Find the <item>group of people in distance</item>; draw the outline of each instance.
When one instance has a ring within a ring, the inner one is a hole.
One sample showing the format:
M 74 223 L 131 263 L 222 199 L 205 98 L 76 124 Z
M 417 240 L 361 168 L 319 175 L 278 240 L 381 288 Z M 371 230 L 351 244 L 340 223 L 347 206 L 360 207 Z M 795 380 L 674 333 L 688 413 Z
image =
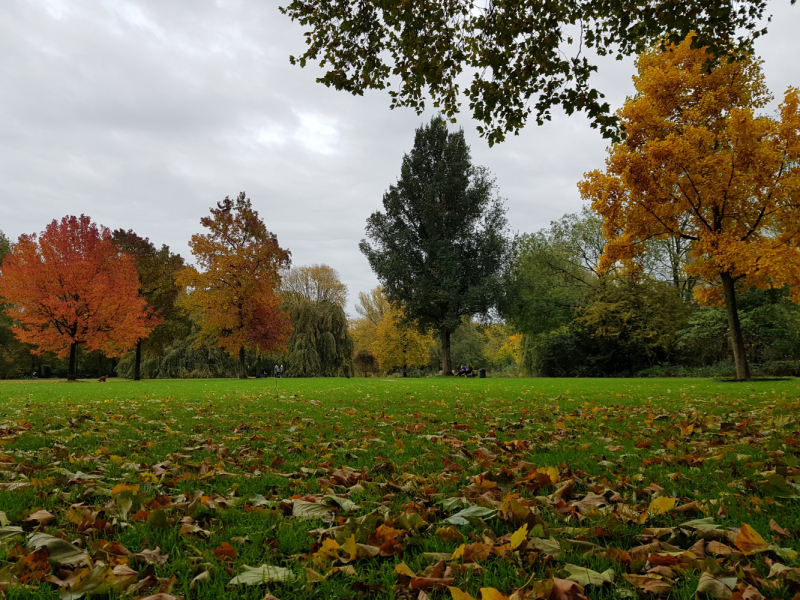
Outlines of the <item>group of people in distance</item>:
M 473 377 L 476 375 L 471 364 L 466 364 L 468 365 L 461 364 L 459 369 L 456 375 L 460 377 Z
M 284 369 L 283 365 L 277 365 L 277 363 L 274 367 L 274 378 L 283 378 Z M 260 377 L 267 377 L 267 373 L 265 369 L 261 368 Z

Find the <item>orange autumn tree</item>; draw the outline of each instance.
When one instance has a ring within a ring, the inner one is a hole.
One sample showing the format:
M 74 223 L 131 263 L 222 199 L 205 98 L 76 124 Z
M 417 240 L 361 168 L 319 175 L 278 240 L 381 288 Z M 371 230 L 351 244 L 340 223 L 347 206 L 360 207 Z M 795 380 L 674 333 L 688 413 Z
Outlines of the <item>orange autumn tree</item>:
M 50 350 L 60 357 L 69 356 L 69 380 L 75 380 L 77 347 L 82 344 L 91 350 L 99 350 L 111 357 L 121 356 L 140 339 L 146 336 L 160 321 L 147 307 L 147 302 L 138 295 L 139 281 L 133 258 L 119 250 L 108 229 L 94 224 L 88 216 L 65 216 L 60 222 L 52 221 L 40 236 L 24 234 L 4 260 L 0 274 L 0 295 L 9 306 L 5 311 L 14 321 L 13 330 L 19 341 L 34 345 L 37 355 Z
M 653 49 L 637 59 L 638 74 L 634 79 L 637 92 L 618 113 L 628 137 L 610 148 L 605 172 L 593 171 L 579 184 L 581 194 L 603 218 L 607 242 L 601 264 L 605 269 L 615 263 L 635 263 L 653 239 L 680 238 L 691 244 L 687 275 L 699 277 L 703 283 L 694 290 L 700 302 L 725 304 L 738 380 L 750 378 L 737 305 L 737 290 L 791 286 L 793 301 L 800 302 L 800 100 L 797 89 L 789 88 L 775 117 L 758 113 L 771 99 L 757 59 L 747 56 L 713 62 L 703 48 L 691 48 L 691 34 L 682 44 L 667 47 L 664 52 Z
M 176 279 L 177 284 L 188 288 L 188 293 L 179 301 L 186 309 L 197 317 L 201 330 L 197 340 L 198 346 L 205 343 L 221 347 L 233 356 L 238 356 L 240 364 L 240 378 L 246 378 L 245 349 L 255 349 L 266 353 L 285 346 L 292 332 L 289 315 L 279 309 L 280 300 L 275 292 L 280 283 L 279 269 L 289 268 L 291 254 L 279 246 L 276 236 L 268 231 L 243 191 L 234 201 L 227 197 L 210 210 L 212 216 L 202 218 L 201 223 L 210 232 L 193 235 L 189 244 L 199 268 L 189 267 L 179 272 Z

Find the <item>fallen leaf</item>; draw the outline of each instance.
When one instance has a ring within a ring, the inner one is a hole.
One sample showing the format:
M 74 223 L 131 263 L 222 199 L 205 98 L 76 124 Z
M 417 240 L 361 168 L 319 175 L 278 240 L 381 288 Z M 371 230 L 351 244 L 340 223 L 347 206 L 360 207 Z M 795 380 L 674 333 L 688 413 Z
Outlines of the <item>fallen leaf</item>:
M 639 575 L 623 573 L 622 576 L 635 588 L 646 594 L 652 594 L 657 596 L 668 595 L 671 591 L 671 585 L 659 575 Z
M 613 583 L 615 574 L 614 569 L 609 569 L 601 573 L 592 570 L 587 568 L 572 564 L 566 564 L 564 568 L 569 574 L 568 579 L 576 582 L 582 586 L 595 585 L 602 585 L 606 583 Z
M 259 585 L 265 583 L 277 581 L 282 582 L 293 580 L 295 576 L 293 571 L 287 568 L 263 564 L 259 567 L 243 566 L 243 572 L 231 580 L 227 585 L 237 585 L 241 584 L 248 585 Z
M 653 499 L 650 503 L 648 509 L 648 514 L 653 515 L 659 515 L 664 514 L 672 510 L 675 506 L 677 502 L 677 499 L 665 496 L 661 496 Z
M 527 538 L 528 530 L 528 526 L 526 522 L 525 524 L 512 534 L 509 545 L 511 550 L 516 550 Z M 486 588 L 489 589 L 494 589 L 492 588 Z
M 737 578 L 735 574 L 722 574 L 715 576 L 708 572 L 702 572 L 696 592 L 696 598 L 700 599 L 709 598 L 720 600 L 726 600 L 732 597 L 734 588 L 737 582 Z
M 448 587 L 452 597 L 452 600 L 476 600 L 470 594 L 466 593 L 455 587 Z
M 788 537 L 792 534 L 790 532 L 779 525 L 774 519 L 770 519 L 769 527 L 770 525 L 770 531 L 771 531 L 780 535 Z
M 743 552 L 747 555 L 762 552 L 769 549 L 769 545 L 757 531 L 747 524 L 742 523 L 742 527 L 738 534 L 734 543 Z

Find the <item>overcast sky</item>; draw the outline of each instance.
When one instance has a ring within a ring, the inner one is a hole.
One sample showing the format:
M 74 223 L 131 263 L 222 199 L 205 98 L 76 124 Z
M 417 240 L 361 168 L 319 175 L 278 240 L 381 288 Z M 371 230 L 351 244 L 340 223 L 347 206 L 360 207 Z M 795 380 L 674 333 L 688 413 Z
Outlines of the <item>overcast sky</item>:
M 303 29 L 278 12 L 279 0 L 131 0 L 1 0 L 0 17 L 0 228 L 13 240 L 23 233 L 40 232 L 51 219 L 83 213 L 109 228 L 131 229 L 190 258 L 186 241 L 201 228 L 199 220 L 217 200 L 246 191 L 269 228 L 292 253 L 294 265 L 325 263 L 337 269 L 350 290 L 350 314 L 358 293 L 378 284 L 358 247 L 368 215 L 381 207 L 382 194 L 399 175 L 402 156 L 412 148 L 414 129 L 431 118 L 408 109 L 389 111 L 389 95 L 377 91 L 358 98 L 315 84 L 316 70 L 290 66 L 288 56 L 304 51 Z M 520 135 L 490 149 L 478 135 L 468 113 L 458 117 L 472 148 L 473 161 L 494 171 L 513 231 L 532 232 L 582 205 L 575 185 L 585 171 L 603 166 L 606 143 L 583 116 L 556 116 L 547 126 L 528 125 Z M 768 10 L 775 16 L 769 35 L 756 42 L 770 88 L 778 96 L 790 85 L 800 86 L 800 7 L 791 7 L 788 0 L 773 0 Z M 595 81 L 615 109 L 632 91 L 633 61 L 603 62 Z

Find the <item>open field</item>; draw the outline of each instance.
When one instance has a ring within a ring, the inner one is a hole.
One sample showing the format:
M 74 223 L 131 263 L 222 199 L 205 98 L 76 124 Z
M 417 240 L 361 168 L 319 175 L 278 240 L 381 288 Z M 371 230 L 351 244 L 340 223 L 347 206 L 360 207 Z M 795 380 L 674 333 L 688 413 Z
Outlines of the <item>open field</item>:
M 699 584 L 712 597 L 759 598 L 749 585 L 768 598 L 792 598 L 800 589 L 800 500 L 795 496 L 800 478 L 800 382 L 719 383 L 703 380 L 394 379 L 271 379 L 78 382 L 1 383 L 0 489 L 0 586 L 10 598 L 78 598 L 82 593 L 144 598 L 161 592 L 188 598 L 323 598 L 478 598 L 483 587 L 521 598 L 582 598 L 576 578 L 589 598 L 635 597 L 635 593 L 693 599 Z M 236 576 L 281 580 L 258 585 L 237 584 Z M 504 598 L 487 589 L 483 599 Z

